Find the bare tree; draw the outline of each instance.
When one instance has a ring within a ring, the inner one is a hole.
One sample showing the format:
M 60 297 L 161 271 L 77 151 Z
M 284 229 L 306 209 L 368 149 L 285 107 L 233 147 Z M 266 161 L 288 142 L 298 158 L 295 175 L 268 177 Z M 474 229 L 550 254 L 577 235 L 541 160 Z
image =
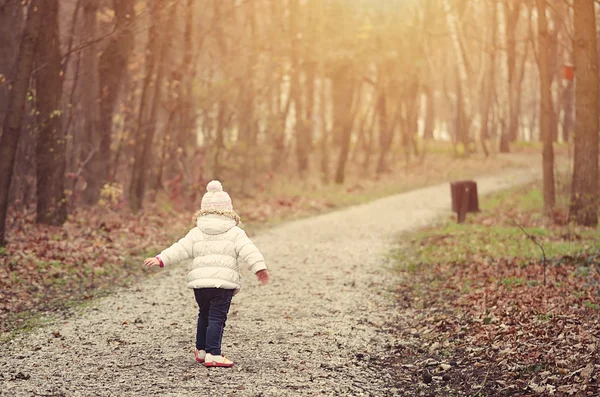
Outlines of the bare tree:
M 335 184 L 343 184 L 345 177 L 345 169 L 350 147 L 350 142 L 354 115 L 352 110 L 355 96 L 357 91 L 352 65 L 349 63 L 344 63 L 334 73 L 332 80 L 333 85 L 332 88 L 335 99 L 334 104 L 334 130 L 340 137 L 340 150 L 335 178 Z
M 9 191 L 14 168 L 16 153 L 19 140 L 21 126 L 25 111 L 26 96 L 33 67 L 35 51 L 40 33 L 41 23 L 40 0 L 32 0 L 28 9 L 26 22 L 19 49 L 13 85 L 9 95 L 7 113 L 3 123 L 3 132 L 0 138 L 0 246 L 4 246 L 6 242 L 5 237 L 6 219 L 8 207 Z
M 460 14 L 464 15 L 468 3 L 464 0 L 456 3 L 455 7 L 451 7 L 449 0 L 444 0 L 443 4 L 446 15 L 446 22 L 448 26 L 455 55 L 456 62 L 457 102 L 456 117 L 455 121 L 456 125 L 456 140 L 463 144 L 465 153 L 469 152 L 469 141 L 472 112 L 470 85 L 468 83 L 468 77 L 471 71 L 470 63 L 468 57 L 464 44 L 459 21 Z
M 225 148 L 225 130 L 229 122 L 230 114 L 225 96 L 222 94 L 218 96 L 217 103 L 215 140 L 212 148 L 213 152 L 213 159 L 212 164 L 214 177 L 218 179 L 222 177 L 222 158 Z M 217 23 L 215 38 L 216 43 L 220 57 L 220 66 L 224 66 L 225 60 L 229 54 L 229 48 L 227 40 L 225 36 L 224 28 L 223 3 L 218 0 L 213 0 L 213 9 L 215 14 L 214 18 Z M 225 67 L 222 67 L 223 71 L 225 73 Z
M 490 23 L 488 26 L 488 38 L 487 49 L 482 60 L 483 67 L 486 73 L 486 78 L 481 79 L 482 91 L 482 96 L 480 112 L 481 112 L 481 120 L 480 141 L 486 157 L 490 155 L 487 147 L 486 142 L 490 135 L 489 130 L 491 109 L 493 101 L 496 73 L 496 53 L 497 31 L 497 8 L 493 2 L 486 7 L 490 15 Z
M 504 0 L 504 15 L 505 19 L 506 33 L 508 81 L 508 107 L 509 119 L 507 129 L 502 135 L 500 152 L 509 152 L 509 144 L 515 141 L 517 137 L 518 119 L 520 111 L 518 100 L 520 96 L 517 74 L 517 29 L 520 20 L 522 5 L 521 1 L 509 0 Z
M 102 173 L 103 163 L 100 158 L 104 157 L 100 151 L 100 138 L 102 134 L 100 127 L 100 110 L 99 106 L 100 92 L 98 68 L 98 43 L 92 43 L 83 49 L 82 54 L 81 77 L 81 100 L 83 123 L 81 144 L 82 148 L 79 161 L 83 164 L 83 175 L 87 186 L 84 192 L 83 197 L 86 203 L 92 205 L 97 203 L 103 183 Z M 84 0 L 82 17 L 83 23 L 84 36 L 87 41 L 93 40 L 98 34 L 98 25 L 97 16 L 99 5 L 96 0 Z
M 552 77 L 549 70 L 548 53 L 548 31 L 545 0 L 536 0 L 538 16 L 538 49 L 540 80 L 540 129 L 543 139 L 543 183 L 544 211 L 547 215 L 551 215 L 555 205 L 554 161 L 553 142 L 552 130 L 550 129 L 552 106 L 551 91 L 551 85 Z
M 397 119 L 398 109 L 394 113 L 394 115 L 389 115 L 391 106 L 387 103 L 390 102 L 389 93 L 392 89 L 388 87 L 388 80 L 389 82 L 388 72 L 384 63 L 378 67 L 378 86 L 379 90 L 376 107 L 379 126 L 379 156 L 376 171 L 379 174 L 387 170 L 387 155 L 390 149 L 393 139 L 393 133 Z
M 151 13 L 152 23 L 149 34 L 146 62 L 147 68 L 144 80 L 138 117 L 137 129 L 135 135 L 135 147 L 131 181 L 129 191 L 129 202 L 131 210 L 135 213 L 142 209 L 144 196 L 146 188 L 153 151 L 152 145 L 155 132 L 162 89 L 166 58 L 166 53 L 169 34 L 165 33 L 164 29 L 171 25 L 173 14 L 176 8 L 172 7 L 167 19 L 163 14 L 164 0 L 153 0 Z
M 37 56 L 36 60 L 41 69 L 35 75 L 36 93 L 36 104 L 38 115 L 38 123 L 39 133 L 36 147 L 37 185 L 37 222 L 54 225 L 61 225 L 67 219 L 66 200 L 64 189 L 64 181 L 66 165 L 66 145 L 65 136 L 61 121 L 62 111 L 61 107 L 62 87 L 59 24 L 59 7 L 58 0 L 47 0 L 40 6 L 44 16 L 41 33 L 42 40 L 37 48 Z
M 291 48 L 291 90 L 290 94 L 294 104 L 295 129 L 296 141 L 296 151 L 298 163 L 298 170 L 302 176 L 308 168 L 308 153 L 310 142 L 310 137 L 304 110 L 309 111 L 303 99 L 305 94 L 301 82 L 301 61 L 300 57 L 301 49 L 301 33 L 298 24 L 300 13 L 300 7 L 299 0 L 290 0 L 289 20 Z
M 593 227 L 598 226 L 598 218 L 599 202 L 598 193 L 599 127 L 599 97 L 598 56 L 595 13 L 593 0 L 578 0 L 573 3 L 575 32 L 573 48 L 577 77 L 576 96 L 575 100 L 576 118 L 574 161 L 571 201 L 569 211 L 569 218 L 578 224 Z
M 133 22 L 134 22 L 134 0 L 113 0 L 113 7 L 115 14 L 115 35 L 111 38 L 100 56 L 98 64 L 99 82 L 100 87 L 99 154 L 93 158 L 99 164 L 95 168 L 98 173 L 94 176 L 99 180 L 95 188 L 101 187 L 110 178 L 109 171 L 112 167 L 110 155 L 113 133 L 113 118 L 117 109 L 117 100 L 127 77 L 127 68 L 134 46 Z M 97 199 L 99 191 L 95 191 L 90 196 L 92 202 Z
M 10 84 L 7 83 L 14 78 L 15 69 L 14 65 L 17 58 L 17 54 L 23 27 L 23 6 L 20 0 L 8 0 L 0 4 L 0 120 L 4 120 L 8 104 L 9 90 Z

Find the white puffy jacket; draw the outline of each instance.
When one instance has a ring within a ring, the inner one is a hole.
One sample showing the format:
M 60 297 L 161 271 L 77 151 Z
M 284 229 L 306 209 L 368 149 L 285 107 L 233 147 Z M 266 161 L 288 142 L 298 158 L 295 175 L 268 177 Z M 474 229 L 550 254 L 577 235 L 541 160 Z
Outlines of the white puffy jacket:
M 187 278 L 187 288 L 220 288 L 237 290 L 241 289 L 242 279 L 238 264 L 238 258 L 244 259 L 254 273 L 267 268 L 263 256 L 241 228 L 236 225 L 236 221 L 225 216 L 212 214 L 199 217 L 196 226 L 184 237 L 170 247 L 161 252 L 158 256 L 165 266 L 174 265 L 186 259 L 193 258 Z

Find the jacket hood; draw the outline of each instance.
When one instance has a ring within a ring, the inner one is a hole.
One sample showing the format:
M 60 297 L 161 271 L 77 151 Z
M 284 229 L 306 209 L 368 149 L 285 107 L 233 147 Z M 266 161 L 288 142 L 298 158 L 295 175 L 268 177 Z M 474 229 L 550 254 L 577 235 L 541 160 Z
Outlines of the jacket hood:
M 212 235 L 221 234 L 226 232 L 235 226 L 236 226 L 237 222 L 229 217 L 221 215 L 210 214 L 208 215 L 199 216 L 197 220 L 197 227 L 204 233 Z

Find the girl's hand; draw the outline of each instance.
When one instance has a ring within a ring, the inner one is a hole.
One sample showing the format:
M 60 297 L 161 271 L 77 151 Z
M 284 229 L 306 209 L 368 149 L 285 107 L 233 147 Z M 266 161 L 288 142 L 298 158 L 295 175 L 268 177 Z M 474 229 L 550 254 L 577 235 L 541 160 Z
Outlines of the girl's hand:
M 267 285 L 270 279 L 270 275 L 268 271 L 263 269 L 263 270 L 258 271 L 256 274 L 257 279 L 259 280 L 262 285 Z
M 145 258 L 144 264 L 147 268 L 148 267 L 160 266 L 160 262 L 155 258 L 147 258 L 146 260 Z

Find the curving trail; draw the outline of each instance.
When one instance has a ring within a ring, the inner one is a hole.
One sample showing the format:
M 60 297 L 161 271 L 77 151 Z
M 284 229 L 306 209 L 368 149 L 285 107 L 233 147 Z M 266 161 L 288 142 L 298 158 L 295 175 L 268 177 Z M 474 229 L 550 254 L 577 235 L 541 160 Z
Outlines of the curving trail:
M 264 254 L 272 275 L 272 284 L 260 288 L 249 271 L 243 272 L 247 282 L 233 301 L 223 343 L 223 352 L 237 363 L 233 369 L 207 369 L 196 363 L 192 354 L 196 311 L 193 293 L 185 288 L 185 264 L 160 272 L 142 281 L 137 286 L 102 299 L 67 320 L 39 329 L 0 346 L 0 396 L 274 396 L 399 396 L 403 392 L 395 388 L 391 369 L 386 366 L 386 358 L 397 341 L 387 325 L 396 318 L 393 295 L 394 275 L 385 259 L 399 233 L 433 222 L 450 208 L 449 185 L 443 184 L 413 191 L 316 217 L 288 223 L 255 236 L 253 240 Z M 539 178 L 538 170 L 513 170 L 497 176 L 477 179 L 480 195 Z

